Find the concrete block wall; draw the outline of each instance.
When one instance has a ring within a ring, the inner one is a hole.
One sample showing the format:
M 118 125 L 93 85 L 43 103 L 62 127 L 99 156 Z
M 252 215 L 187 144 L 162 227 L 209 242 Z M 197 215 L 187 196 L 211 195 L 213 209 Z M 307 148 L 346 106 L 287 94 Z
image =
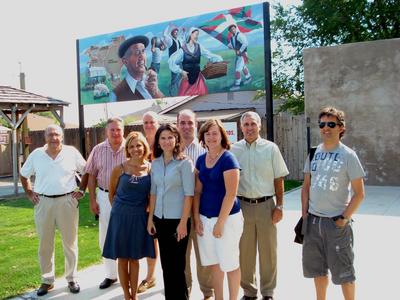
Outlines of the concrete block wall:
M 332 47 L 312 48 L 304 50 L 305 102 L 306 115 L 311 119 L 311 141 L 314 146 L 320 142 L 319 131 L 317 124 L 318 113 L 321 108 L 328 105 L 332 105 L 346 112 L 347 130 L 342 141 L 356 151 L 367 173 L 367 184 L 400 186 L 400 39 L 391 39 L 369 42 L 355 43 Z

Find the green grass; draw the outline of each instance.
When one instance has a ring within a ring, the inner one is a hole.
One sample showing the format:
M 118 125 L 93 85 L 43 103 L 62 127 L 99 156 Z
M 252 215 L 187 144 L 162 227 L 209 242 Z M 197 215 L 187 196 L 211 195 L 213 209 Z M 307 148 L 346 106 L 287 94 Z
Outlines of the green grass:
M 18 199 L 0 202 L 0 253 L 3 253 L 0 257 L 0 299 L 20 294 L 27 290 L 37 288 L 41 282 L 41 278 L 37 251 L 38 245 L 38 239 L 35 228 L 33 213 L 33 205 L 26 199 Z M 98 225 L 93 216 L 89 210 L 88 199 L 88 195 L 80 201 L 80 216 L 78 236 L 79 258 L 78 269 L 84 268 L 93 264 L 100 262 L 101 257 L 98 242 Z M 58 230 L 56 235 L 55 258 L 56 277 L 64 275 L 64 257 L 62 249 L 62 243 Z
M 285 180 L 284 183 L 284 188 L 285 192 L 286 192 L 301 186 L 302 185 L 302 181 L 292 180 Z

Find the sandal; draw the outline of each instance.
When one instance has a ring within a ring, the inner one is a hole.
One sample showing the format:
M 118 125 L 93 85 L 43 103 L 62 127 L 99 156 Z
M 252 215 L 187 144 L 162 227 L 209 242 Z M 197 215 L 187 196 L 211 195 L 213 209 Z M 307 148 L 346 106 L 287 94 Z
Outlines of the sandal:
M 145 279 L 146 280 L 142 280 L 142 281 L 138 287 L 137 292 L 138 293 L 142 293 L 155 286 L 156 284 L 156 280 L 154 279 L 150 281 L 148 281 Z

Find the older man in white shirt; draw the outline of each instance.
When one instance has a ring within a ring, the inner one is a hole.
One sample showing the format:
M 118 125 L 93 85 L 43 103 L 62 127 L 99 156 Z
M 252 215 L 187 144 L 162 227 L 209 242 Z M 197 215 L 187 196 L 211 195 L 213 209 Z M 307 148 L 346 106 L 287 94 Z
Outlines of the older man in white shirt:
M 60 230 L 65 258 L 65 272 L 70 292 L 79 294 L 80 288 L 76 280 L 78 257 L 78 249 L 77 238 L 79 213 L 78 200 L 84 194 L 84 190 L 78 190 L 75 178 L 76 171 L 83 174 L 85 161 L 81 154 L 72 146 L 62 145 L 63 134 L 62 129 L 56 125 L 49 125 L 45 131 L 46 146 L 36 149 L 29 155 L 20 172 L 22 185 L 29 199 L 34 205 L 35 224 L 39 238 L 39 255 L 42 278 L 42 283 L 37 292 L 38 296 L 45 295 L 53 286 L 55 280 L 54 261 L 54 239 L 56 226 Z M 35 174 L 34 189 L 29 178 Z

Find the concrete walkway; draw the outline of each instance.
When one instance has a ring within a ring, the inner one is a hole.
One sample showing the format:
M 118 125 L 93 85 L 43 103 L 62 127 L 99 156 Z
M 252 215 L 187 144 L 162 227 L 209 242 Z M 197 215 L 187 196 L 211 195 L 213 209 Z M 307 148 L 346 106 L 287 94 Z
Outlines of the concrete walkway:
M 4 198 L 16 197 L 14 195 L 14 190 L 13 177 L 1 177 L 0 180 L 0 200 Z M 18 191 L 20 197 L 24 192 L 24 191 L 20 182 L 19 180 L 18 183 Z
M 400 227 L 400 187 L 383 187 L 367 186 L 366 191 L 366 197 L 354 219 L 355 249 L 356 257 L 355 264 L 357 279 L 357 299 L 368 300 L 393 300 L 400 299 L 397 272 L 400 268 L 400 239 L 397 231 Z M 275 299 L 282 300 L 298 299 L 303 300 L 315 299 L 313 281 L 302 277 L 301 254 L 301 246 L 293 242 L 294 236 L 293 228 L 300 216 L 300 189 L 285 194 L 285 206 L 284 219 L 278 224 L 278 282 L 275 294 Z M 75 296 L 68 292 L 64 278 L 56 279 L 55 288 L 46 296 L 38 298 L 35 291 L 31 292 L 13 299 L 123 299 L 122 289 L 119 284 L 115 284 L 112 288 L 102 291 L 97 288 L 103 277 L 102 265 L 96 265 L 83 270 L 79 271 L 79 282 L 81 286 L 81 292 Z M 154 300 L 164 299 L 163 292 L 162 272 L 158 261 L 156 272 L 158 282 L 156 287 L 143 294 L 139 295 L 139 299 Z M 342 299 L 340 287 L 330 284 L 328 291 L 328 299 Z M 194 282 L 191 299 L 202 300 L 202 295 L 198 287 L 196 276 L 194 273 Z M 146 270 L 145 261 L 141 261 L 140 278 L 143 278 Z M 225 279 L 225 299 L 228 299 L 227 284 Z M 196 269 L 194 255 L 192 255 L 192 269 Z

